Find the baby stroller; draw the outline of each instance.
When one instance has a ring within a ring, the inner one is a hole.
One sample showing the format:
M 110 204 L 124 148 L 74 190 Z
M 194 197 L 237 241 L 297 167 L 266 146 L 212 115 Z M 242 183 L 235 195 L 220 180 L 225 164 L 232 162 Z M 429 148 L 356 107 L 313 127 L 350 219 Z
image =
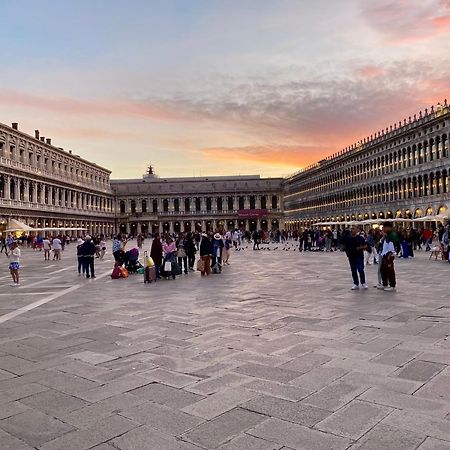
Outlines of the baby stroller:
M 139 261 L 139 251 L 137 248 L 133 248 L 126 252 L 125 251 L 124 258 L 125 268 L 127 269 L 129 273 L 137 273 L 139 269 L 143 269 L 142 265 Z

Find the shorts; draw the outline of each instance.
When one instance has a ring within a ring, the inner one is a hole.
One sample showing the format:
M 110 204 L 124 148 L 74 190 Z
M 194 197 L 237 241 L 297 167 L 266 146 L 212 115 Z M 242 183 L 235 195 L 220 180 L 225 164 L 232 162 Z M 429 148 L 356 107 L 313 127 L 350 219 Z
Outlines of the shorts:
M 10 262 L 9 267 L 10 270 L 19 270 L 20 266 L 21 265 L 17 262 Z

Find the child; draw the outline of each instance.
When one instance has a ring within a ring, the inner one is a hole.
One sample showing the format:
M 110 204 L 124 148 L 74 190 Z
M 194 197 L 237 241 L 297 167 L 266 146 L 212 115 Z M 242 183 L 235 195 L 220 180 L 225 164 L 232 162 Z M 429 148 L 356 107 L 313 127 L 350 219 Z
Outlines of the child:
M 20 263 L 19 265 L 20 260 L 21 252 L 16 241 L 11 244 L 10 250 L 11 249 L 9 269 L 13 280 L 13 284 L 11 284 L 11 287 L 16 287 L 20 286 L 19 281 L 19 271 Z

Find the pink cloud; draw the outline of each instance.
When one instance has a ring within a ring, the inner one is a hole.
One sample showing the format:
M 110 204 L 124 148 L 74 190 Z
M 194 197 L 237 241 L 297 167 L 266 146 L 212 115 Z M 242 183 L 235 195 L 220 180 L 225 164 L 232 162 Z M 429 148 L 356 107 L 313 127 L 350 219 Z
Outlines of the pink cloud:
M 432 0 L 363 0 L 362 15 L 370 26 L 376 31 L 381 34 L 386 42 L 390 44 L 406 44 L 433 39 L 450 31 L 450 3 L 446 1 Z
M 185 120 L 188 118 L 182 115 L 177 111 L 162 107 L 158 105 L 153 105 L 146 102 L 144 103 L 121 100 L 101 101 L 103 100 L 83 100 L 67 97 L 44 96 L 14 91 L 4 90 L 0 92 L 0 103 L 9 106 L 16 106 L 56 112 L 69 115 L 86 116 L 93 116 L 97 115 L 110 116 L 137 116 L 159 121 L 172 120 Z
M 385 70 L 382 68 L 377 66 L 371 65 L 367 65 L 356 68 L 354 72 L 355 72 L 356 76 L 361 77 L 365 79 L 368 79 L 378 77 L 385 75 Z

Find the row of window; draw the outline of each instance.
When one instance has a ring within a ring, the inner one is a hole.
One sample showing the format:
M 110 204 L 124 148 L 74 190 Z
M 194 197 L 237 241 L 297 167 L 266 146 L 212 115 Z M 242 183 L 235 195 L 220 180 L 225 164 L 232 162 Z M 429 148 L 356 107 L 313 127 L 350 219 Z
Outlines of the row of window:
M 352 165 L 346 169 L 305 183 L 301 183 L 301 186 L 296 186 L 296 182 L 289 187 L 291 192 L 295 190 L 295 194 L 299 194 L 309 192 L 320 192 L 327 191 L 336 187 L 345 185 L 385 174 L 391 173 L 395 171 L 419 165 L 436 160 L 440 160 L 449 156 L 449 142 L 447 134 L 409 146 L 361 163 Z
M 16 179 L 12 177 L 7 182 L 3 176 L 0 176 L 0 198 L 4 198 L 14 200 L 34 202 L 50 205 L 61 206 L 70 208 L 87 209 L 97 210 L 101 211 L 106 209 L 111 211 L 112 205 L 112 200 L 107 198 L 96 195 L 86 194 L 68 189 L 64 189 L 36 182 L 29 182 L 27 190 L 26 180 L 20 178 Z
M 50 158 L 39 155 L 29 151 L 27 153 L 24 148 L 19 148 L 19 154 L 15 156 L 15 145 L 10 145 L 9 149 L 6 149 L 4 143 L 0 143 L 0 156 L 26 164 L 36 168 L 49 171 L 57 175 L 68 176 L 76 179 L 76 181 L 83 181 L 89 183 L 94 183 L 107 184 L 109 180 L 107 176 L 102 176 L 91 173 L 87 170 L 72 167 L 68 164 L 62 163 Z
M 441 194 L 449 192 L 449 173 L 445 168 L 444 170 L 422 175 L 394 180 L 389 182 L 348 190 L 318 198 L 315 200 L 306 200 L 290 205 L 287 212 L 292 211 L 329 210 L 338 210 L 358 205 L 395 201 Z
M 188 212 L 192 210 L 198 212 L 202 210 L 202 200 L 200 197 L 196 197 L 192 203 L 190 198 L 185 198 L 184 201 L 177 198 L 173 199 L 173 210 L 176 212 L 180 212 L 180 206 L 182 201 L 184 204 L 184 211 Z M 217 197 L 216 201 L 217 207 L 217 211 L 233 211 L 235 208 L 235 198 L 231 196 L 228 196 L 225 202 L 222 197 Z M 268 200 L 266 196 L 260 196 L 260 209 L 267 209 Z M 153 214 L 159 212 L 159 203 L 157 199 L 153 199 L 151 205 Z M 278 196 L 274 195 L 270 198 L 272 209 L 278 209 Z M 162 212 L 169 212 L 169 199 L 164 199 L 162 203 Z M 250 196 L 249 201 L 249 205 L 250 209 L 256 209 L 256 196 Z M 145 213 L 149 212 L 148 207 L 147 200 L 141 200 L 141 211 Z M 212 205 L 213 199 L 209 196 L 206 200 L 206 211 L 212 211 Z M 238 197 L 238 209 L 245 209 L 245 197 Z M 119 203 L 120 211 L 122 214 L 126 212 L 126 202 L 121 199 Z M 135 200 L 131 200 L 130 206 L 131 213 L 136 213 L 137 209 L 137 204 Z

